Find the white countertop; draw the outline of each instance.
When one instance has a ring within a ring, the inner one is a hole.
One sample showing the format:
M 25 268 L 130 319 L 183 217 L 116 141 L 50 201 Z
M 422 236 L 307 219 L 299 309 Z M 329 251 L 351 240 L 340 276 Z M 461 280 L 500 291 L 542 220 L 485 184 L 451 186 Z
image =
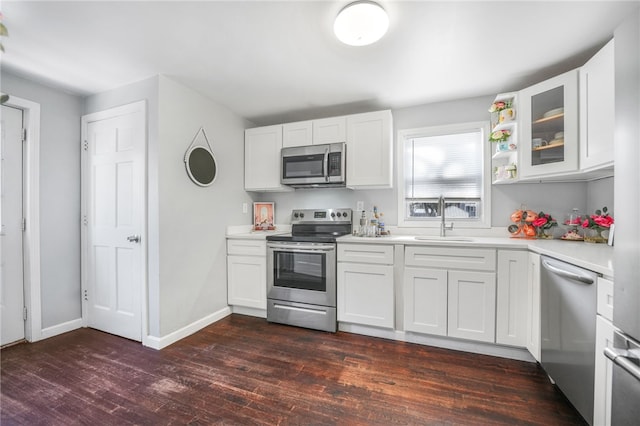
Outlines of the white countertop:
M 458 247 L 481 247 L 519 249 L 527 250 L 552 257 L 601 274 L 613 278 L 613 247 L 603 244 L 586 243 L 581 241 L 543 240 L 503 237 L 470 237 L 464 240 L 455 240 L 459 237 L 453 237 L 449 240 L 445 239 L 420 240 L 412 235 L 393 235 L 372 238 L 366 237 L 344 236 L 337 239 L 339 243 L 390 244 L 443 246 Z
M 255 231 L 251 225 L 228 226 L 226 232 L 226 237 L 229 239 L 266 239 L 267 236 L 272 235 L 277 235 L 289 233 L 291 232 L 291 225 L 277 225 L 276 223 L 275 230 L 266 231 Z
M 416 239 L 415 235 L 396 235 L 376 237 L 357 237 L 349 235 L 337 238 L 338 243 L 385 244 L 420 245 L 462 247 L 475 247 L 517 249 L 528 250 L 543 255 L 549 256 L 601 274 L 608 277 L 613 277 L 613 247 L 603 244 L 586 243 L 581 241 L 547 240 L 542 240 L 518 238 L 511 238 L 507 236 L 494 236 L 490 237 L 476 236 L 466 237 L 456 236 L 441 238 L 433 237 L 429 240 Z M 268 231 L 253 231 L 251 225 L 227 226 L 226 238 L 231 239 L 265 239 L 269 235 L 285 234 L 291 232 L 291 225 L 276 225 L 276 230 Z

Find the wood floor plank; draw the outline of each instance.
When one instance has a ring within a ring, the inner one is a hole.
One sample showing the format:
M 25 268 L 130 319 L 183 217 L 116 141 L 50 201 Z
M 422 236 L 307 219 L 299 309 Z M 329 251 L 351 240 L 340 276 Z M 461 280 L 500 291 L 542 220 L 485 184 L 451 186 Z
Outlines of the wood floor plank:
M 585 425 L 584 421 L 536 364 L 345 333 L 327 333 L 268 323 L 262 319 L 238 315 L 232 315 L 160 351 L 145 348 L 138 343 L 90 329 L 81 329 L 32 344 L 25 343 L 1 350 L 0 421 L 1 425 L 210 425 L 419 425 L 423 424 L 490 425 Z

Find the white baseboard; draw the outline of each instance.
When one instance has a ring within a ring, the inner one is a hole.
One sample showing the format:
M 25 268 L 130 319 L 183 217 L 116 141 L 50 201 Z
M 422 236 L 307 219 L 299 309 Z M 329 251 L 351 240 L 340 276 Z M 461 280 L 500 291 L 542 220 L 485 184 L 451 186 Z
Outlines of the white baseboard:
M 360 325 L 340 322 L 339 327 L 340 331 L 387 339 L 407 342 L 436 347 L 486 355 L 531 362 L 535 362 L 533 356 L 524 348 L 511 347 L 481 342 L 476 342 L 445 337 L 425 335 L 416 333 Z
M 262 309 L 246 307 L 238 306 L 232 306 L 231 308 L 233 313 L 235 313 L 243 315 L 254 316 L 252 317 L 266 318 L 267 316 L 266 309 Z
M 203 328 L 220 320 L 231 314 L 231 310 L 228 306 L 224 308 L 190 324 L 163 337 L 149 336 L 143 336 L 143 345 L 155 349 L 160 350 L 200 330 Z
M 82 317 L 74 320 L 69 321 L 53 326 L 42 329 L 39 335 L 37 340 L 41 340 L 48 338 L 81 328 L 83 327 L 83 322 Z M 34 343 L 36 340 L 32 340 Z

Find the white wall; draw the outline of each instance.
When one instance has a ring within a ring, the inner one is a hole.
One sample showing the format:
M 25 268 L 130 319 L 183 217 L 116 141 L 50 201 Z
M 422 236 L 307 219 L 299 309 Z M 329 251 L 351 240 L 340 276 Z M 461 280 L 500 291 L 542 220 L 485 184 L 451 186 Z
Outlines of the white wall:
M 119 89 L 88 97 L 85 113 L 95 112 L 146 98 L 148 106 L 148 273 L 148 292 L 149 336 L 160 338 L 189 325 L 227 306 L 225 229 L 227 225 L 238 225 L 251 222 L 250 213 L 242 214 L 242 205 L 245 201 L 250 207 L 252 200 L 243 189 L 244 151 L 244 130 L 250 123 L 207 98 L 165 76 L 158 76 Z M 203 188 L 191 183 L 185 170 L 184 155 L 193 138 L 201 126 L 205 129 L 218 164 L 218 174 L 213 186 Z
M 42 329 L 48 328 L 81 318 L 80 243 L 80 121 L 83 99 L 3 71 L 2 76 L 2 92 L 40 104 L 40 184 L 41 300 Z
M 544 211 L 561 220 L 566 212 L 575 207 L 585 212 L 588 207 L 588 187 L 592 184 L 582 183 L 535 183 L 492 186 L 492 215 L 491 223 L 493 227 L 507 227 L 510 223 L 509 218 L 511 213 L 522 206 L 539 211 Z M 355 191 L 347 189 L 311 189 L 297 190 L 292 193 L 257 193 L 253 195 L 260 201 L 275 201 L 276 222 L 283 224 L 290 223 L 290 211 L 295 208 L 314 208 L 319 207 L 356 208 L 356 201 L 364 201 L 366 210 L 376 205 L 384 215 L 386 225 L 398 225 L 397 181 L 397 165 L 394 169 L 394 189 Z M 476 121 L 485 121 L 489 119 L 488 109 L 495 95 L 492 95 L 393 110 L 395 147 L 397 144 L 397 134 L 399 130 Z M 599 198 L 599 194 L 613 194 L 613 179 L 600 181 L 591 193 L 592 198 Z M 594 200 L 595 206 L 600 202 L 612 204 L 606 198 L 602 201 Z
M 250 223 L 251 215 L 242 213 L 242 202 L 251 204 L 252 200 L 243 189 L 244 151 L 244 129 L 249 123 L 225 108 L 196 92 L 165 77 L 160 77 L 159 106 L 159 163 L 160 315 L 160 335 L 165 335 L 217 311 L 227 306 L 226 271 L 226 248 L 225 231 L 227 225 Z M 196 186 L 188 177 L 183 159 L 186 151 L 200 127 L 204 127 L 218 164 L 218 174 L 214 183 L 208 187 Z

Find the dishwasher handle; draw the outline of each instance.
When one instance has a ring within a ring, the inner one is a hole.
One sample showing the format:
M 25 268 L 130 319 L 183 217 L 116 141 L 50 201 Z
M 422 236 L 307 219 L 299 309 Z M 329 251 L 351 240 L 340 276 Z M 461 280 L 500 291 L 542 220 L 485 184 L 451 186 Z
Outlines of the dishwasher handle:
M 624 370 L 640 381 L 640 367 L 637 363 L 637 358 L 633 357 L 631 351 L 622 349 L 612 348 L 608 347 L 604 349 L 604 355 Z
M 589 285 L 593 284 L 594 280 L 589 276 L 583 275 L 570 271 L 565 270 L 557 267 L 546 260 L 542 260 L 543 266 L 552 272 L 558 275 L 571 280 L 576 281 Z

